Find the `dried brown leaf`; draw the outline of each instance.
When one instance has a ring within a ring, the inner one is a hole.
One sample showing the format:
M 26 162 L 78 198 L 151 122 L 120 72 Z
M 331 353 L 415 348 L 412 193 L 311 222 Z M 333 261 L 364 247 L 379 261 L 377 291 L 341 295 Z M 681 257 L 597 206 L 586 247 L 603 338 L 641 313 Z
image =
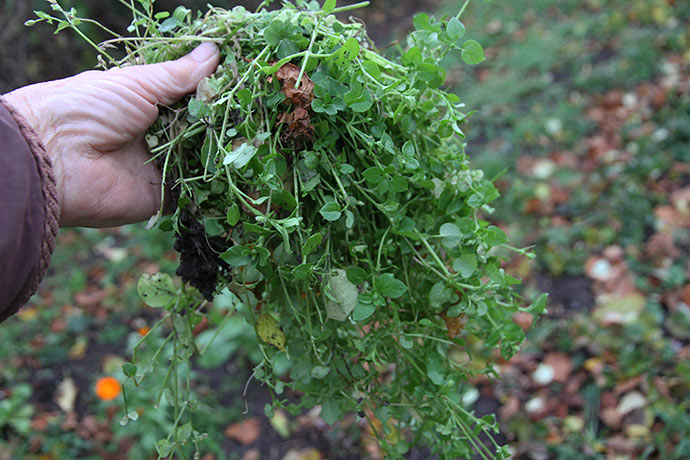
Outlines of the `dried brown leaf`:
M 543 363 L 553 368 L 554 372 L 553 377 L 553 381 L 560 383 L 566 383 L 573 368 L 571 357 L 566 354 L 558 352 L 552 352 L 547 354 L 543 361 Z
M 239 442 L 244 445 L 252 444 L 254 442 L 258 439 L 261 431 L 260 421 L 256 416 L 237 423 L 235 423 L 227 427 L 224 432 L 226 436 Z
M 301 109 L 309 110 L 314 99 L 313 91 L 314 87 L 313 81 L 305 74 L 302 77 L 299 87 L 295 88 L 301 69 L 297 66 L 290 63 L 286 63 L 273 75 L 281 82 L 282 87 L 281 91 L 286 95 L 287 100 L 291 101 L 294 106 L 303 108 Z

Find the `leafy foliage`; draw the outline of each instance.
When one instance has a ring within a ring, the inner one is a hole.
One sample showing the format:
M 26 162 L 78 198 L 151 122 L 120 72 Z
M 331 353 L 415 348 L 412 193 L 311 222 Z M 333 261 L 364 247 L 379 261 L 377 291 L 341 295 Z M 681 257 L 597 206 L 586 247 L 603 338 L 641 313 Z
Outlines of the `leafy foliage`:
M 268 384 L 275 405 L 296 412 L 321 404 L 323 418 L 330 424 L 354 411 L 367 418 L 385 451 L 393 458 L 402 456 L 411 444 L 423 443 L 443 459 L 495 454 L 502 459 L 507 452 L 495 444 L 489 450 L 476 436 L 498 431 L 493 417 L 478 418 L 464 406 L 459 390 L 462 381 L 478 373 L 492 373 L 489 359 L 478 370 L 455 363 L 449 352 L 460 347 L 489 357 L 496 348 L 505 359 L 513 355 L 525 334 L 511 319 L 520 304 L 512 288 L 519 281 L 506 274 L 493 247 L 507 247 L 504 231 L 480 218 L 499 193 L 481 171 L 469 169 L 461 125 L 467 121 L 460 98 L 441 89 L 446 73 L 437 63 L 455 48 L 469 65 L 485 60 L 480 43 L 465 39 L 460 14 L 442 22 L 424 14 L 416 15 L 407 48 L 388 58 L 372 49 L 362 24 L 339 22 L 332 14 L 355 6 L 337 8 L 331 0 L 321 6 L 301 1 L 274 11 L 212 8 L 202 16 L 180 6 L 172 13 L 153 13 L 153 2 L 141 1 L 129 31 L 137 36 L 110 40 L 123 46 L 128 55 L 119 61 L 95 44 L 108 65 L 159 62 L 179 57 L 203 40 L 219 44 L 223 61 L 215 74 L 201 83 L 195 96 L 162 113 L 146 139 L 178 203 L 173 216 L 159 216 L 149 224 L 176 234 L 182 262 L 177 273 L 188 283 L 177 289 L 168 274 L 144 275 L 137 288 L 147 305 L 169 311 L 154 328 L 169 326 L 172 349 L 170 369 L 161 392 L 175 409 L 174 435 L 155 443 L 160 457 L 168 457 L 191 439 L 195 444 L 202 436 L 193 428 L 195 405 L 179 389 L 178 369 L 195 354 L 203 355 L 213 344 L 213 337 L 200 348 L 193 331 L 203 318 L 206 301 L 226 297 L 247 324 L 255 327 L 263 357 L 252 376 Z M 39 19 L 77 30 L 82 18 L 52 2 L 53 10 L 63 13 L 65 20 L 38 12 Z M 136 352 L 146 336 L 135 347 L 133 362 L 122 367 L 127 379 L 139 385 L 152 367 L 137 364 Z M 285 397 L 286 386 L 303 394 L 300 403 L 292 402 Z M 137 417 L 125 408 L 124 424 Z M 531 311 L 544 310 L 543 297 Z M 218 330 L 234 317 L 227 313 Z

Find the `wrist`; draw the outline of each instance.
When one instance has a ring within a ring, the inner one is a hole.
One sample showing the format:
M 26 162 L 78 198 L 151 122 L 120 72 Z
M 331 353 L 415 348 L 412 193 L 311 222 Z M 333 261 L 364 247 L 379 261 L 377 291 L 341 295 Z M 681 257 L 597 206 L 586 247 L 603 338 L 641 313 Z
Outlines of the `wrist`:
M 11 111 L 35 157 L 44 160 L 39 162 L 39 168 L 45 169 L 43 176 L 49 176 L 57 202 L 59 212 L 58 217 L 62 222 L 62 203 L 64 203 L 63 189 L 64 179 L 59 155 L 55 154 L 55 142 L 50 134 L 50 129 L 39 115 L 43 102 L 41 97 L 32 98 L 30 94 L 34 88 L 38 84 L 20 88 L 2 96 L 2 100 Z

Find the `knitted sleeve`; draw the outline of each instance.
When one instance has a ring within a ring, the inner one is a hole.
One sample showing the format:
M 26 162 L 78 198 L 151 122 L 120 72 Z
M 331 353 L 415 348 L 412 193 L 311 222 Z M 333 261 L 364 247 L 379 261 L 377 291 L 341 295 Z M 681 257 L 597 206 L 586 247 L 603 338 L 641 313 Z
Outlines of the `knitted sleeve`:
M 0 323 L 12 315 L 35 293 L 39 283 L 46 273 L 53 250 L 58 229 L 59 209 L 56 187 L 51 165 L 44 148 L 34 131 L 19 114 L 0 96 Z

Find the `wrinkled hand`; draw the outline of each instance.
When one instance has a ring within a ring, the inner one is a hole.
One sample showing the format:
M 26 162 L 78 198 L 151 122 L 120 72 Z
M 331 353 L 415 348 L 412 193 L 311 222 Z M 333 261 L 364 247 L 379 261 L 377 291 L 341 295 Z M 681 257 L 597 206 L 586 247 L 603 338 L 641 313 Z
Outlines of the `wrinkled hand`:
M 60 226 L 81 226 L 98 227 L 118 225 L 145 220 L 157 212 L 161 203 L 160 174 L 153 163 L 144 164 L 150 158 L 144 138 L 147 130 L 158 116 L 158 104 L 170 105 L 195 89 L 201 79 L 214 71 L 219 61 L 219 53 L 216 45 L 205 43 L 183 58 L 165 63 L 119 68 L 106 71 L 88 71 L 66 79 L 27 86 L 3 96 L 28 122 L 37 132 L 53 164 L 61 213 Z

